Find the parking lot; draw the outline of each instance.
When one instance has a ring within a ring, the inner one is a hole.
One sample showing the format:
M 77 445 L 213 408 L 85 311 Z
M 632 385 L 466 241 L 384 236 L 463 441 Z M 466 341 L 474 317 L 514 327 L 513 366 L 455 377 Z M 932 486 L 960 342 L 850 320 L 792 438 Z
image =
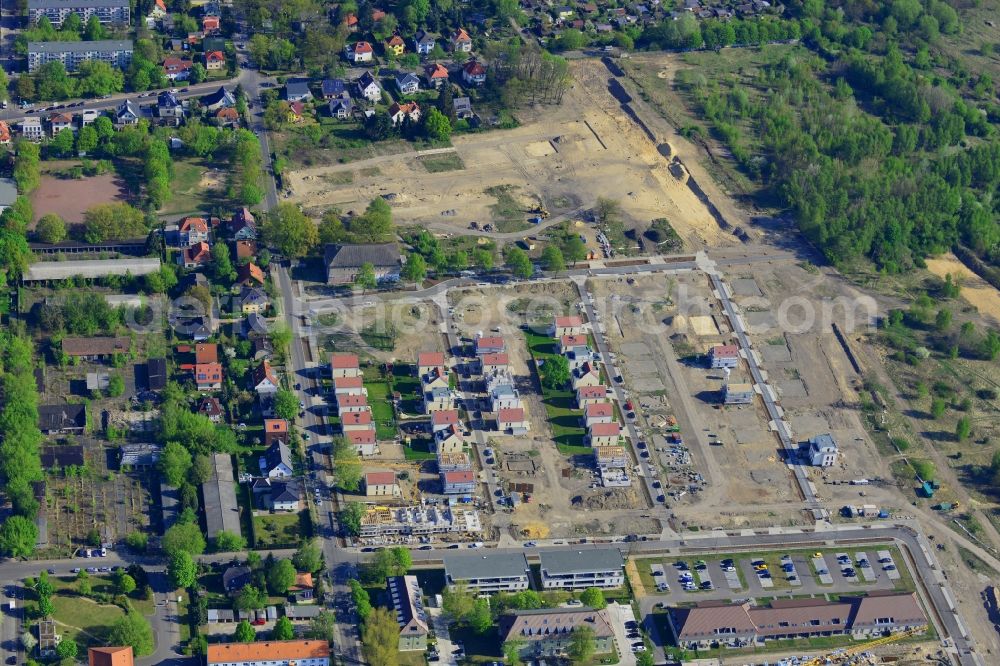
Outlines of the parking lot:
M 797 596 L 818 595 L 833 593 L 858 593 L 876 590 L 910 589 L 909 575 L 900 572 L 896 563 L 900 559 L 889 550 L 878 549 L 876 559 L 871 558 L 872 551 L 831 552 L 799 551 L 753 554 L 691 556 L 682 558 L 649 558 L 636 561 L 636 567 L 647 593 L 665 604 L 752 597 L 769 597 L 781 594 Z

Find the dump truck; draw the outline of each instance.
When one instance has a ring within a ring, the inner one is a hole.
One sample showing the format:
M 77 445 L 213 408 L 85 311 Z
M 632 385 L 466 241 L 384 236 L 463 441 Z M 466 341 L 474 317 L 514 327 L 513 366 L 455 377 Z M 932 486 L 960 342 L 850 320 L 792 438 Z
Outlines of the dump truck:
M 675 417 L 672 415 L 668 415 L 666 418 L 666 422 L 665 429 L 669 432 L 679 432 L 680 428 Z

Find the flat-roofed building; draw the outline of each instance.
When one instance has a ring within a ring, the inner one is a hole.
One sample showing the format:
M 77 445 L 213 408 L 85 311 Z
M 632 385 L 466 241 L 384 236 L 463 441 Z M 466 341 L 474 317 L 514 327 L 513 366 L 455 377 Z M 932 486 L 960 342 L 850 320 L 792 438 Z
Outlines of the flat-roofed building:
M 75 72 L 81 63 L 88 60 L 103 61 L 118 69 L 126 69 L 131 62 L 133 54 L 133 42 L 129 40 L 102 40 L 70 42 L 61 41 L 49 42 L 28 42 L 28 71 L 33 72 L 44 64 L 57 61 L 62 63 L 68 72 Z
M 545 589 L 559 588 L 568 589 L 580 589 L 591 587 L 607 589 L 620 587 L 624 583 L 623 560 L 621 552 L 613 548 L 570 551 L 545 551 L 540 554 L 542 584 Z
M 77 14 L 84 25 L 88 22 L 91 16 L 96 16 L 101 24 L 130 25 L 130 0 L 28 0 L 27 6 L 29 22 L 36 23 L 43 15 L 57 28 L 61 27 L 63 21 L 72 13 Z
M 751 404 L 754 394 L 753 385 L 749 383 L 738 383 L 730 384 L 728 383 L 723 386 L 723 400 L 724 404 L 728 405 Z
M 529 589 L 529 566 L 524 553 L 487 553 L 472 555 L 446 555 L 444 559 L 446 582 L 449 586 L 466 588 L 471 591 L 480 593 L 507 592 Z
M 59 281 L 80 277 L 90 280 L 113 276 L 140 276 L 159 271 L 161 264 L 160 259 L 155 257 L 144 257 L 130 258 L 122 257 L 117 259 L 99 260 L 39 261 L 29 265 L 21 278 L 25 283 Z
M 231 456 L 227 454 L 214 454 L 212 458 L 212 476 L 209 481 L 202 484 L 202 491 L 206 521 L 206 534 L 209 538 L 213 538 L 222 530 L 242 537 L 239 509 L 236 496 L 236 486 Z

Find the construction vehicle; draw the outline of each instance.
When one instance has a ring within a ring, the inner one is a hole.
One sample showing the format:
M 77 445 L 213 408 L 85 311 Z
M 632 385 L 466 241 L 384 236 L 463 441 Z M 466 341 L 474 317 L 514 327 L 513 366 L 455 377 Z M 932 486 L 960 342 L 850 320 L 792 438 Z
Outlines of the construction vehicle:
M 536 215 L 543 219 L 547 218 L 550 214 L 548 210 L 543 205 L 539 205 L 534 207 L 528 211 L 531 214 Z
M 666 418 L 666 422 L 665 429 L 669 432 L 679 432 L 680 428 L 675 417 L 672 415 L 668 415 Z
M 940 511 L 948 511 L 956 509 L 961 505 L 957 500 L 956 502 L 943 502 L 936 504 L 931 507 L 933 510 Z
M 919 628 L 896 633 L 853 646 L 833 651 L 806 662 L 802 662 L 801 666 L 822 666 L 826 664 L 845 663 L 847 659 L 875 648 L 887 645 L 922 632 L 926 628 Z

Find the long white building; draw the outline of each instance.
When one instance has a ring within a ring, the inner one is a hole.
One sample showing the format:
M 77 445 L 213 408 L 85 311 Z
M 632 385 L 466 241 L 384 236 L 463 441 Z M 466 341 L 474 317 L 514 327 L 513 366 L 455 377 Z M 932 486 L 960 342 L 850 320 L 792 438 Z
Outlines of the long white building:
M 121 25 L 130 25 L 130 0 L 28 0 L 28 17 L 31 22 L 36 23 L 43 15 L 57 28 L 61 27 L 63 21 L 72 13 L 76 13 L 81 19 L 84 24 L 95 14 L 102 24 Z
M 291 666 L 330 666 L 330 650 L 326 640 L 290 640 L 288 641 L 262 641 L 247 643 L 209 644 L 206 658 L 206 666 Z
M 613 548 L 570 551 L 545 551 L 540 554 L 541 574 L 543 588 L 583 589 L 590 587 L 596 587 L 604 589 L 621 587 L 624 583 L 623 559 L 621 552 Z
M 76 71 L 81 63 L 88 60 L 100 60 L 120 69 L 126 69 L 131 62 L 133 54 L 133 42 L 129 40 L 102 40 L 98 41 L 62 42 L 28 42 L 28 61 L 29 71 L 34 71 L 44 64 L 56 61 L 62 62 L 68 72 Z

